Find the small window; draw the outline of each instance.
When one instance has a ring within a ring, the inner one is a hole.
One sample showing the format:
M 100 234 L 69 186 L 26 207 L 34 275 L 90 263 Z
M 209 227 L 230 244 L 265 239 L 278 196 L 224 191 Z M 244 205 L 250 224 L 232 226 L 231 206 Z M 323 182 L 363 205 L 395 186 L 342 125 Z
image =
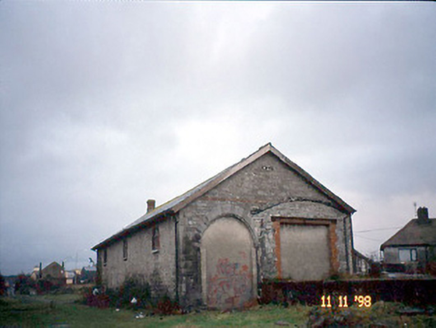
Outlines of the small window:
M 152 230 L 152 251 L 158 251 L 160 248 L 160 243 L 159 228 L 155 226 Z
M 123 259 L 126 261 L 128 257 L 128 244 L 127 239 L 124 239 L 123 242 Z
M 107 264 L 107 250 L 106 247 L 103 251 L 103 263 L 105 267 Z

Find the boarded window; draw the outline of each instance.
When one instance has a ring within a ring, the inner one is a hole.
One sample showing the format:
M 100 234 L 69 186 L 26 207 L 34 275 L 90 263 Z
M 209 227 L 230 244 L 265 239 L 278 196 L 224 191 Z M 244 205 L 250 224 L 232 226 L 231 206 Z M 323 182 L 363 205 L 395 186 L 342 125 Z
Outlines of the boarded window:
M 160 248 L 160 240 L 159 229 L 156 225 L 152 230 L 152 250 L 154 251 L 158 251 Z
M 103 251 L 103 263 L 105 267 L 107 264 L 107 250 L 106 247 Z
M 326 279 L 331 271 L 330 259 L 329 241 L 328 234 L 328 227 L 324 225 L 280 224 L 280 248 L 282 272 L 283 278 L 289 278 L 297 281 L 318 280 Z
M 128 256 L 128 244 L 127 239 L 124 239 L 123 242 L 123 259 L 126 260 L 127 260 Z

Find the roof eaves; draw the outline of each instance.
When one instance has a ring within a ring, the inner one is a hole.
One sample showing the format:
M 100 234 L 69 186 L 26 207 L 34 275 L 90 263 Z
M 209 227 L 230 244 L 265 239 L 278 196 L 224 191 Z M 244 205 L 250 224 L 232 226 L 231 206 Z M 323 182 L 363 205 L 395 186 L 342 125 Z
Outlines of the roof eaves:
M 386 245 L 382 248 L 395 247 L 403 247 L 420 246 L 435 246 L 428 243 L 399 243 L 397 244 L 392 244 Z
M 110 237 L 105 239 L 93 247 L 92 246 L 91 250 L 96 250 L 112 243 L 118 239 L 137 230 L 141 227 L 151 223 L 158 218 L 166 216 L 172 214 L 171 210 L 166 211 L 154 211 L 146 214 L 146 215 L 142 216 L 147 218 L 139 222 L 142 217 L 133 223 L 127 226 Z M 154 214 L 148 217 L 147 214 Z
M 365 260 L 369 262 L 374 262 L 373 260 L 366 256 L 361 253 L 355 249 L 353 249 L 353 251 L 355 255 L 356 256 Z

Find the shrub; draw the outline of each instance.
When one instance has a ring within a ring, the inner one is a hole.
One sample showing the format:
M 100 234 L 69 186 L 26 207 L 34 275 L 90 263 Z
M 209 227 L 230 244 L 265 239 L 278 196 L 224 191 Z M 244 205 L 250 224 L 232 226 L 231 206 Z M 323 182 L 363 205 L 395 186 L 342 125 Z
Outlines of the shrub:
M 34 281 L 30 279 L 30 277 L 23 274 L 20 274 L 15 281 L 15 292 L 19 294 L 23 294 L 29 295 L 32 289 L 36 289 L 36 285 Z
M 382 268 L 380 263 L 371 263 L 371 264 L 369 272 L 369 276 L 375 278 L 379 278 L 381 275 Z
M 177 302 L 173 301 L 167 294 L 164 296 L 153 302 L 151 295 L 151 289 L 149 284 L 137 278 L 133 277 L 127 279 L 119 289 L 108 289 L 98 288 L 99 293 L 94 293 L 93 291 L 96 287 L 92 288 L 88 288 L 83 291 L 83 303 L 89 306 L 103 308 L 110 307 L 137 309 L 148 309 L 158 314 L 165 315 L 175 314 L 180 312 L 180 308 Z M 138 301 L 133 304 L 131 302 L 134 297 Z
M 105 289 L 98 287 L 99 293 L 94 295 L 93 290 L 97 287 L 84 289 L 83 297 L 84 303 L 90 306 L 105 307 L 111 306 L 119 308 L 123 307 L 128 308 L 135 308 L 133 309 L 151 307 L 152 304 L 151 299 L 151 290 L 148 283 L 143 283 L 139 278 L 128 278 L 120 288 L 103 290 Z M 134 297 L 137 301 L 137 303 L 133 304 L 131 302 Z
M 426 269 L 426 273 L 431 275 L 436 276 L 436 260 L 433 262 L 431 262 L 427 263 Z
M 5 280 L 3 276 L 3 275 L 0 274 L 0 296 L 2 296 L 6 294 L 6 285 Z
M 88 306 L 93 307 L 104 308 L 108 308 L 110 304 L 110 300 L 108 295 L 103 293 L 99 293 L 95 294 L 93 292 L 94 288 L 88 288 L 84 291 L 83 296 L 84 303 Z
M 177 302 L 171 300 L 171 299 L 168 295 L 164 295 L 158 302 L 156 306 L 156 312 L 159 314 L 165 315 L 169 315 L 177 313 L 181 310 Z
M 104 292 L 109 297 L 111 306 L 133 308 L 145 308 L 151 305 L 151 291 L 149 283 L 144 283 L 139 279 L 135 277 L 130 277 L 122 284 L 120 288 L 114 289 L 109 289 Z M 134 297 L 137 301 L 137 303 L 133 304 L 131 302 Z
M 127 278 L 119 290 L 118 305 L 126 306 L 130 307 L 134 306 L 136 308 L 145 308 L 151 305 L 151 289 L 149 284 L 142 282 L 140 278 L 135 277 Z M 136 305 L 132 305 L 131 300 L 135 297 L 137 301 Z

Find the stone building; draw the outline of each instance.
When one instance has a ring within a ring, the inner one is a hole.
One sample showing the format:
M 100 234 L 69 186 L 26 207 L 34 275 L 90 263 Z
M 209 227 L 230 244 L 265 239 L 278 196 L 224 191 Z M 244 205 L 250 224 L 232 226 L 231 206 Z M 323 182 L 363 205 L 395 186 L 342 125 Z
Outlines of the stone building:
M 354 268 L 353 270 L 355 274 L 360 275 L 367 275 L 370 271 L 371 267 L 375 262 L 371 259 L 354 249 Z
M 300 167 L 291 161 L 269 143 L 254 153 L 182 195 L 156 208 L 153 200 L 149 200 L 147 213 L 122 230 L 92 248 L 97 251 L 98 266 L 103 284 L 110 288 L 119 287 L 127 277 L 134 277 L 150 283 L 154 295 L 165 293 L 177 300 L 183 306 L 195 306 L 206 305 L 211 308 L 240 307 L 256 299 L 258 283 L 265 279 L 320 280 L 337 273 L 353 273 L 353 247 L 351 215 L 355 210 L 317 181 Z

